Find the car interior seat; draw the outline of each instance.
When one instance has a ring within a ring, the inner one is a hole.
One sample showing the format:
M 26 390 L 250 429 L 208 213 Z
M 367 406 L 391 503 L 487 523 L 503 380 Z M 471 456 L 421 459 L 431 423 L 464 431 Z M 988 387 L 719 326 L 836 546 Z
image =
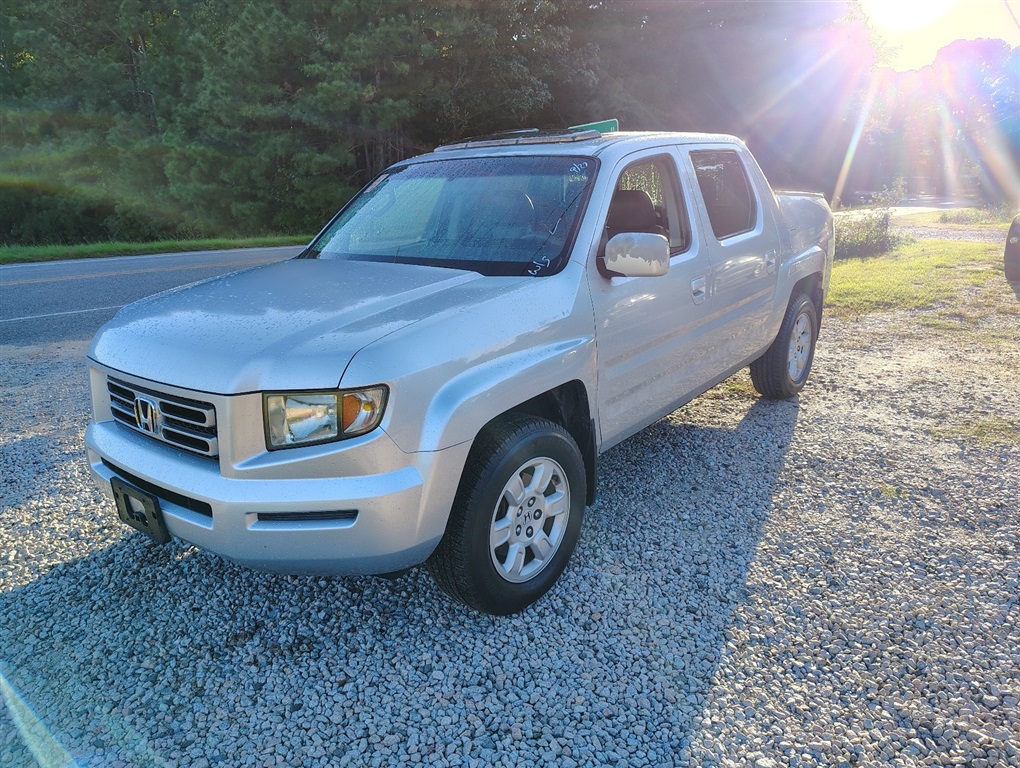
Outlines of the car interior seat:
M 608 238 L 624 232 L 633 232 L 659 234 L 668 237 L 668 231 L 660 225 L 652 200 L 644 190 L 628 190 L 618 189 L 614 194 L 607 219 L 606 232 Z

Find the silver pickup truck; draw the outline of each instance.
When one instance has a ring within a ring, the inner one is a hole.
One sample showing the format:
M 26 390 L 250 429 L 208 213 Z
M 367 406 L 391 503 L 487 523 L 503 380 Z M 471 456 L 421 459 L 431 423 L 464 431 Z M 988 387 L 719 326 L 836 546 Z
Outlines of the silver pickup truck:
M 595 500 L 598 455 L 749 364 L 755 387 L 768 398 L 788 398 L 802 389 L 810 369 L 834 252 L 832 213 L 820 194 L 775 194 L 743 143 L 727 135 L 566 131 L 509 132 L 446 146 L 390 167 L 350 201 L 298 257 L 156 295 L 126 307 L 98 332 L 89 350 L 94 418 L 85 435 L 90 470 L 125 522 L 163 543 L 172 535 L 250 567 L 290 573 L 387 575 L 423 563 L 449 595 L 481 611 L 502 615 L 522 610 L 545 593 L 563 571 L 578 539 L 585 507 Z

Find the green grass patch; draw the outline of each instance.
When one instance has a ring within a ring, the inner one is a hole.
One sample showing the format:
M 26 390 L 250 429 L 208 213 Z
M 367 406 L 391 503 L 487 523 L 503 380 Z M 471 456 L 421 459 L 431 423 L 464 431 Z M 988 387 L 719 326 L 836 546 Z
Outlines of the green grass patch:
M 757 400 L 760 394 L 755 390 L 748 371 L 744 369 L 725 380 L 702 395 L 703 398 L 720 400 L 749 399 Z
M 738 396 L 749 397 L 757 399 L 759 395 L 755 389 L 749 375 L 738 376 L 736 375 L 729 378 L 723 382 L 723 386 L 728 393 Z
M 907 498 L 909 496 L 909 492 L 905 489 L 900 488 L 891 484 L 885 483 L 879 485 L 877 492 L 883 497 L 889 499 Z
M 1013 422 L 1000 416 L 989 416 L 984 418 L 964 419 L 939 426 L 932 429 L 932 436 L 949 439 L 960 439 L 986 446 L 997 444 L 1020 445 L 1020 428 Z
M 901 215 L 895 218 L 895 224 L 941 227 L 948 229 L 980 229 L 992 231 L 1003 230 L 1003 237 L 1016 213 L 1009 205 L 998 208 L 963 208 L 940 211 Z
M 936 314 L 937 315 L 918 315 L 916 318 L 916 324 L 932 330 L 951 332 L 963 330 L 970 330 L 969 326 L 964 324 L 959 318 L 953 319 L 946 318 Z
M 0 246 L 0 264 L 27 263 L 60 260 L 93 258 L 143 254 L 233 249 L 238 248 L 270 247 L 307 244 L 312 238 L 308 235 L 295 236 L 277 236 L 242 238 L 225 238 L 177 241 L 164 241 L 140 243 L 113 242 L 75 245 L 11 246 Z
M 984 287 L 997 279 L 1004 282 L 1001 247 L 989 244 L 936 240 L 920 240 L 900 246 L 883 256 L 837 261 L 833 267 L 830 292 L 826 298 L 826 307 L 839 315 L 848 316 L 877 311 L 899 309 L 915 310 L 955 304 L 961 293 L 969 289 Z
M 980 303 L 984 297 L 997 301 L 995 310 L 989 311 L 982 309 L 975 313 L 962 312 L 960 305 L 913 313 L 890 326 L 890 331 L 899 338 L 919 340 L 930 339 L 932 334 L 955 336 L 953 343 L 983 348 L 987 354 L 1004 354 L 1012 357 L 1020 344 L 1020 331 L 1015 329 L 1020 326 L 1020 304 L 1011 293 L 1000 290 L 993 284 L 967 296 L 965 301 L 969 302 L 977 298 Z M 1001 322 L 1006 317 L 1016 318 Z

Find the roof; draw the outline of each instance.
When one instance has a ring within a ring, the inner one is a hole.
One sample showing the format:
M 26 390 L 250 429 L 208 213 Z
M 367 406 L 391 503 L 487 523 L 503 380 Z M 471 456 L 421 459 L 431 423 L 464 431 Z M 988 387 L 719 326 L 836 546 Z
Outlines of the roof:
M 438 146 L 435 151 L 447 151 L 484 146 L 515 146 L 525 144 L 564 143 L 571 143 L 598 138 L 603 135 L 599 131 L 590 130 L 554 129 L 549 130 L 533 129 L 504 131 L 482 136 L 469 138 L 459 142 Z
M 743 142 L 731 135 L 710 133 L 621 131 L 604 133 L 592 130 L 574 131 L 566 129 L 542 131 L 532 129 L 523 131 L 509 131 L 473 138 L 439 147 L 431 153 L 410 159 L 410 162 L 451 158 L 484 157 L 515 155 L 540 155 L 597 156 L 611 154 L 621 156 L 645 148 L 696 143 L 703 144 L 735 144 L 743 146 Z

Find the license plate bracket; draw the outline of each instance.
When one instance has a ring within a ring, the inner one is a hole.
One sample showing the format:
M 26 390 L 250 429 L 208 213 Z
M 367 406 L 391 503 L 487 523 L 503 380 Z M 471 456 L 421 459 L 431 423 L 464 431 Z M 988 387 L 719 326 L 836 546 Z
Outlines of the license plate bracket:
M 119 517 L 126 524 L 148 535 L 157 544 L 167 543 L 170 539 L 160 507 L 158 498 L 116 477 L 112 477 L 111 484 Z

